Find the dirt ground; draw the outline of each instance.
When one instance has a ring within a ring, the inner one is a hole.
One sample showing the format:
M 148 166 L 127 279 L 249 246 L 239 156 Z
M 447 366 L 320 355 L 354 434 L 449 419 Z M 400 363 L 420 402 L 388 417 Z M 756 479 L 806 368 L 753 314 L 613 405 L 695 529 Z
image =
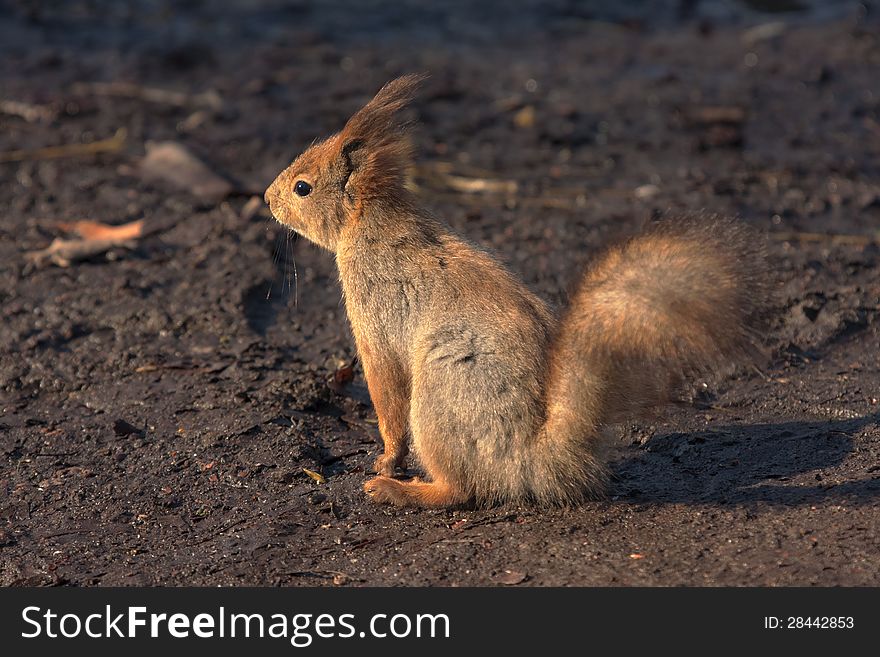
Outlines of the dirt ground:
M 880 248 L 880 5 L 854 2 L 752 1 L 470 3 L 256 2 L 201 3 L 4 1 L 0 6 L 0 157 L 0 204 L 0 585 L 880 585 Z M 556 302 L 600 246 L 635 230 L 656 212 L 687 208 L 736 214 L 767 233 L 776 289 L 765 363 L 710 386 L 651 425 L 625 426 L 613 452 L 613 481 L 608 498 L 575 508 L 405 511 L 371 505 L 360 489 L 379 447 L 375 418 L 357 364 L 350 384 L 345 375 L 354 355 L 331 256 L 286 234 L 252 198 L 311 140 L 335 130 L 389 78 L 415 70 L 433 75 L 414 109 L 420 160 L 414 179 L 424 202 L 466 236 L 497 251 L 531 286 Z M 62 235 L 57 223 L 82 219 L 118 224 L 143 219 L 144 237 L 63 267 L 27 256 Z M 221 200 L 145 176 L 140 165 L 148 142 L 174 140 L 234 182 Z M 54 158 L 40 148 L 105 141 L 126 130 L 101 153 Z

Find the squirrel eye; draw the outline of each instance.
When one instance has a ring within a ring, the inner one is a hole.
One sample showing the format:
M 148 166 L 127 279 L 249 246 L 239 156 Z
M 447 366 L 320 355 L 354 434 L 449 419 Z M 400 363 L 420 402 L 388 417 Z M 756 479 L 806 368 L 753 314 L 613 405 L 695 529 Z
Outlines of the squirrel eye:
M 312 191 L 312 187 L 306 181 L 300 180 L 295 183 L 294 190 L 297 195 L 301 197 L 305 197 Z

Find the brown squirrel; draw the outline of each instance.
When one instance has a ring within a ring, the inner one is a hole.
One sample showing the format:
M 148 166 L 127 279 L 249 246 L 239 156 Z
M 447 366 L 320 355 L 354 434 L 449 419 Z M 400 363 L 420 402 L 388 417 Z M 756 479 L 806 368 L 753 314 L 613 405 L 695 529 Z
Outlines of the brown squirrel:
M 373 500 L 404 506 L 441 507 L 472 501 L 485 504 L 511 500 L 528 500 L 539 503 L 572 503 L 601 491 L 606 480 L 600 440 L 604 426 L 631 419 L 669 400 L 690 376 L 714 372 L 751 354 L 761 294 L 759 290 L 763 258 L 743 225 L 717 217 L 683 217 L 662 221 L 598 258 L 586 272 L 561 318 L 490 254 L 463 239 L 424 210 L 404 183 L 413 155 L 406 125 L 399 117 L 422 78 L 410 75 L 391 81 L 335 135 L 306 149 L 268 188 L 265 198 L 277 220 L 335 255 L 347 311 L 385 447 L 365 488 Z M 392 478 L 408 452 L 408 440 L 429 481 Z

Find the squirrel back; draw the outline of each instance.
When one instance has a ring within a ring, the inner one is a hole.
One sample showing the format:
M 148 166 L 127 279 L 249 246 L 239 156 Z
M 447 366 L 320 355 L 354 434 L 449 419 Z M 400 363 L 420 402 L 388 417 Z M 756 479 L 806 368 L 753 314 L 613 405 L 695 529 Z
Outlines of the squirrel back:
M 349 318 L 385 446 L 365 489 L 376 501 L 419 506 L 446 506 L 474 499 L 482 503 L 523 499 L 546 503 L 571 503 L 602 491 L 606 478 L 600 438 L 606 426 L 638 417 L 672 399 L 694 377 L 718 373 L 754 354 L 754 327 L 759 315 L 763 258 L 740 223 L 714 216 L 687 216 L 662 220 L 627 242 L 608 250 L 587 270 L 561 319 L 498 261 L 422 210 L 405 184 L 405 173 L 411 162 L 410 143 L 399 115 L 421 80 L 413 75 L 387 83 L 374 99 L 352 117 L 341 132 L 309 148 L 279 176 L 265 194 L 275 218 L 335 254 Z M 411 448 L 430 481 L 393 477 Z

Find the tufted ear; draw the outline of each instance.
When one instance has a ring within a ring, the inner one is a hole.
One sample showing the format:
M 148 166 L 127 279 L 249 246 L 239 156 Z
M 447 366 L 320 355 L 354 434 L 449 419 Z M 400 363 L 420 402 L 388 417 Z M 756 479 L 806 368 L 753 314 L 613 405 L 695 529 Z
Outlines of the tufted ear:
M 405 173 L 412 160 L 412 144 L 408 134 L 410 124 L 400 118 L 399 114 L 411 101 L 415 92 L 426 76 L 420 75 L 407 75 L 387 83 L 369 103 L 351 117 L 339 135 L 340 153 L 346 174 L 345 186 L 346 196 L 366 200 L 400 192 L 403 188 Z

